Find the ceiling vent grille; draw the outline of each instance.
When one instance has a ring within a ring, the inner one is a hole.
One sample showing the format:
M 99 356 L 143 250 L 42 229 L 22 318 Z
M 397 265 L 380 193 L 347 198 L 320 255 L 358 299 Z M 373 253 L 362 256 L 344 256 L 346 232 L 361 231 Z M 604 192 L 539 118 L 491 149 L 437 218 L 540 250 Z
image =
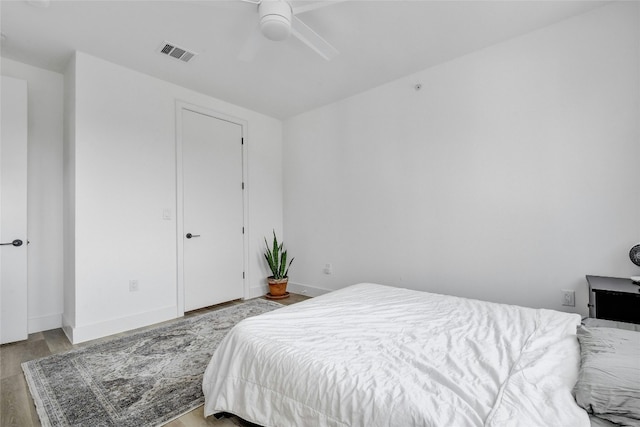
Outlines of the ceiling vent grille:
M 173 43 L 164 41 L 158 50 L 159 54 L 160 53 L 179 60 L 185 62 L 189 62 L 197 53 L 189 51 L 183 48 L 177 46 Z

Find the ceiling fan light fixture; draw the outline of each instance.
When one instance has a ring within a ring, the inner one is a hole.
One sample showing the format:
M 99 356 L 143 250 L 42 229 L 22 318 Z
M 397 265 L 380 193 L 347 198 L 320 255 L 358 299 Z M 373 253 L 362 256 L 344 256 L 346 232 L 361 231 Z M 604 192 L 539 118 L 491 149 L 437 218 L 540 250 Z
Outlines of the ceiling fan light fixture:
M 267 43 L 265 39 L 284 42 L 288 38 L 295 38 L 326 60 L 329 61 L 340 53 L 331 44 L 320 36 L 296 16 L 299 10 L 307 11 L 345 0 L 328 0 L 316 1 L 301 9 L 297 5 L 295 11 L 291 5 L 292 0 L 240 0 L 253 5 L 257 5 L 258 19 L 252 30 L 243 45 L 237 57 L 239 61 L 250 62 L 263 43 Z
M 291 24 L 287 19 L 279 15 L 268 15 L 261 20 L 260 25 L 262 34 L 267 38 L 274 41 L 280 41 L 288 38 L 291 32 Z
M 267 38 L 274 41 L 280 41 L 288 38 L 291 32 L 291 20 L 292 12 L 291 7 L 286 1 L 264 1 L 259 5 L 260 21 L 260 29 L 263 35 Z

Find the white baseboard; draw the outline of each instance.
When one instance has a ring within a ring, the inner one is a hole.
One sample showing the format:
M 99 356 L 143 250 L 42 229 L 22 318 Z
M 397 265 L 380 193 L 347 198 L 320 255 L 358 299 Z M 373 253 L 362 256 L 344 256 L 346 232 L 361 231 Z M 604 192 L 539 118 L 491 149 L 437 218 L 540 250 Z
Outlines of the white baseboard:
M 287 291 L 294 293 L 314 297 L 320 296 L 327 293 L 332 292 L 332 290 L 318 287 L 312 286 L 290 281 L 287 286 Z
M 62 327 L 62 312 L 57 314 L 49 315 L 45 316 L 33 317 L 28 319 L 28 332 L 33 333 L 55 329 Z
M 87 325 L 75 326 L 70 326 L 64 325 L 63 329 L 72 344 L 76 344 L 87 341 L 147 326 L 176 318 L 177 310 L 176 306 L 171 306 L 152 311 L 124 317 Z

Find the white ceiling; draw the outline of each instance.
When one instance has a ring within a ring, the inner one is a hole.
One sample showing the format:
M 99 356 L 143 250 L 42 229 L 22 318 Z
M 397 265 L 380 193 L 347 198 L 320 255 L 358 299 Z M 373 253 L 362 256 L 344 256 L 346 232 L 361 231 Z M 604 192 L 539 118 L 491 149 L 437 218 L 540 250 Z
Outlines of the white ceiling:
M 239 61 L 237 55 L 251 30 L 257 25 L 257 6 L 237 0 L 217 1 L 166 0 L 162 1 L 72 1 L 52 0 L 48 8 L 35 7 L 22 0 L 2 0 L 0 4 L 1 30 L 6 37 L 1 46 L 1 56 L 61 73 L 75 49 L 241 106 L 278 118 L 286 118 L 338 100 L 468 53 L 551 24 L 602 5 L 601 1 L 446 1 L 381 1 L 363 0 L 338 2 L 300 14 L 298 17 L 338 49 L 341 53 L 329 63 L 296 39 L 279 42 L 267 41 L 251 63 Z M 200 54 L 191 61 L 184 64 L 156 52 L 165 39 Z M 305 3 L 295 0 L 294 8 Z

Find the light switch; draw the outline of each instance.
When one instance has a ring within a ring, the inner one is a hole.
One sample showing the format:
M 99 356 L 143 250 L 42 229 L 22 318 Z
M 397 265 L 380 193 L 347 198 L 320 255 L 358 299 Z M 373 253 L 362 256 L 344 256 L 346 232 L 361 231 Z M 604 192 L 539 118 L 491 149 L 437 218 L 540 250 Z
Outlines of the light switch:
M 171 209 L 164 209 L 163 212 L 163 219 L 166 220 L 171 220 L 172 216 L 171 213 Z
M 333 273 L 333 267 L 331 263 L 326 263 L 323 270 L 325 274 L 330 275 Z

